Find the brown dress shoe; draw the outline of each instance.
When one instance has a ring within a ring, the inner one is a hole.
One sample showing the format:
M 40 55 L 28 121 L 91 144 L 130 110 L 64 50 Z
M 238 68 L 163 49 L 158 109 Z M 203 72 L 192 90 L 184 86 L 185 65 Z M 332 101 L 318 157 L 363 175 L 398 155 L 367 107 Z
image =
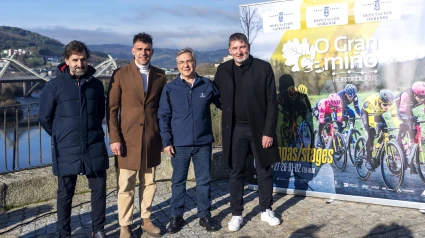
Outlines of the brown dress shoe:
M 160 228 L 156 227 L 151 221 L 150 218 L 142 218 L 142 220 L 141 229 L 149 235 L 152 236 L 157 237 L 161 236 L 161 232 Z
M 121 226 L 120 229 L 120 238 L 132 238 L 132 232 L 130 226 Z

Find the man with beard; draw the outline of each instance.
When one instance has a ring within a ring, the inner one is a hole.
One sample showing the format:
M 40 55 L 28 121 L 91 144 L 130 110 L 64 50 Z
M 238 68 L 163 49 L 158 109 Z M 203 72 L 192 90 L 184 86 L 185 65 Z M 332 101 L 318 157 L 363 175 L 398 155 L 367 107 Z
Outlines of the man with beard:
M 161 138 L 159 133 L 157 113 L 162 90 L 166 83 L 165 73 L 162 69 L 152 66 L 150 61 L 154 51 L 152 47 L 152 37 L 145 33 L 140 33 L 134 36 L 132 52 L 134 59 L 131 63 L 115 71 L 110 81 L 108 97 L 108 113 L 107 117 L 110 134 L 110 147 L 116 158 L 118 185 L 118 218 L 120 226 L 120 238 L 128 238 L 132 237 L 130 226 L 133 221 L 134 196 L 137 176 L 139 180 L 139 204 L 141 220 L 141 229 L 152 236 L 160 236 L 161 230 L 151 222 L 152 204 L 156 188 L 155 179 L 155 167 L 160 164 L 162 147 Z
M 72 201 L 78 175 L 86 175 L 91 191 L 91 213 L 93 237 L 99 238 L 106 237 L 104 233 L 106 201 L 106 170 L 109 166 L 108 156 L 104 140 L 104 134 L 102 126 L 102 121 L 105 115 L 105 101 L 103 85 L 97 78 L 93 77 L 96 70 L 87 64 L 90 53 L 85 44 L 79 41 L 72 41 L 66 46 L 63 54 L 65 62 L 58 66 L 57 77 L 46 83 L 40 98 L 39 115 L 40 123 L 44 129 L 52 138 L 52 167 L 54 175 L 58 176 L 57 205 L 58 229 L 61 237 L 71 237 L 71 231 L 70 222 Z
M 259 202 L 261 209 L 261 220 L 272 226 L 280 225 L 280 220 L 276 217 L 271 209 L 273 188 L 273 170 L 271 165 L 280 161 L 277 144 L 276 133 L 278 109 L 274 74 L 269 63 L 259 59 L 253 58 L 250 54 L 250 47 L 247 37 L 241 33 L 235 33 L 229 37 L 229 53 L 233 56 L 233 60 L 227 61 L 219 66 L 214 80 L 219 89 L 222 106 L 222 124 L 223 154 L 231 170 L 229 178 L 230 202 L 232 213 L 232 218 L 228 225 L 230 232 L 239 230 L 243 221 L 242 213 L 243 207 L 244 176 L 248 153 L 252 151 L 255 157 L 256 169 L 258 174 Z

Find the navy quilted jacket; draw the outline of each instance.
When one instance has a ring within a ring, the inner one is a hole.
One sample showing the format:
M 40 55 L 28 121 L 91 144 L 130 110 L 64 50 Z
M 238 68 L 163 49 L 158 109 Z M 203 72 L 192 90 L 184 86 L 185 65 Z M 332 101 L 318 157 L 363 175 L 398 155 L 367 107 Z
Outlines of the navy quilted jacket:
M 39 116 L 41 125 L 48 134 L 52 136 L 52 167 L 54 175 L 58 176 L 75 175 L 82 174 L 89 175 L 106 170 L 109 166 L 108 156 L 104 140 L 104 133 L 102 127 L 102 121 L 105 115 L 105 99 L 103 86 L 101 82 L 93 76 L 95 69 L 90 66 L 85 74 L 79 80 L 72 78 L 69 72 L 69 67 L 63 62 L 58 68 L 58 76 L 46 83 L 40 98 Z

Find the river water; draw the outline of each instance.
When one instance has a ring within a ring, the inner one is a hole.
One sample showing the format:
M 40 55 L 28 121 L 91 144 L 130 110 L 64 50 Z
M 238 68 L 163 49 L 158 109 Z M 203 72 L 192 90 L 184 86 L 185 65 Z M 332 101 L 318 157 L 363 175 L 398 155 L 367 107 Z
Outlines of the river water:
M 1 121 L 0 126 L 0 173 L 4 173 L 10 171 L 19 170 L 39 166 L 47 165 L 51 164 L 51 138 L 37 123 L 33 123 L 29 126 L 23 122 L 16 130 L 13 122 L 6 124 L 6 131 L 2 122 Z M 32 97 L 18 97 L 14 99 L 19 101 L 21 105 L 24 104 L 38 103 L 39 99 L 40 91 L 36 92 L 33 92 Z M 38 105 L 34 105 L 29 108 L 28 114 L 26 108 L 24 111 L 24 117 L 29 114 L 32 117 L 37 116 L 38 110 Z M 107 134 L 106 125 L 104 122 L 103 126 L 106 136 Z M 109 144 L 109 138 L 105 137 L 105 143 Z M 109 150 L 109 146 L 107 146 L 109 154 L 113 154 Z

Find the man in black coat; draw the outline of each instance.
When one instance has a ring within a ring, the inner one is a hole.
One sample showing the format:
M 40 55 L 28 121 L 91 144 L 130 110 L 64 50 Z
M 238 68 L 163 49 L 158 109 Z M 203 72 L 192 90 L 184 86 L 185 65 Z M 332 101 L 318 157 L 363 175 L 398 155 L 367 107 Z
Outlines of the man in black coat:
M 262 211 L 260 219 L 272 226 L 280 224 L 280 220 L 276 218 L 271 209 L 273 188 L 273 164 L 280 161 L 277 144 L 276 132 L 278 109 L 274 74 L 269 63 L 252 57 L 249 53 L 250 47 L 247 37 L 241 33 L 235 33 L 229 37 L 229 53 L 233 56 L 233 60 L 227 61 L 218 67 L 214 82 L 219 88 L 222 106 L 222 136 L 224 156 L 231 170 L 229 178 L 230 198 L 232 213 L 232 218 L 228 225 L 230 231 L 238 231 L 242 223 L 244 180 L 244 176 L 248 153 L 251 148 L 254 155 L 258 176 L 259 200 Z
M 92 209 L 91 213 L 93 233 L 93 237 L 106 237 L 104 232 L 106 201 L 106 170 L 109 166 L 108 156 L 104 140 L 104 134 L 102 126 L 102 121 L 105 115 L 105 99 L 103 86 L 101 82 L 93 76 L 96 70 L 88 65 L 89 51 L 85 44 L 79 41 L 72 41 L 65 47 L 64 56 L 65 62 L 58 66 L 57 77 L 46 83 L 40 98 L 39 116 L 41 125 L 52 138 L 52 167 L 54 175 L 58 176 L 57 204 L 58 228 L 61 237 L 71 237 L 70 221 L 72 200 L 78 175 L 86 175 L 91 191 L 91 201 Z

